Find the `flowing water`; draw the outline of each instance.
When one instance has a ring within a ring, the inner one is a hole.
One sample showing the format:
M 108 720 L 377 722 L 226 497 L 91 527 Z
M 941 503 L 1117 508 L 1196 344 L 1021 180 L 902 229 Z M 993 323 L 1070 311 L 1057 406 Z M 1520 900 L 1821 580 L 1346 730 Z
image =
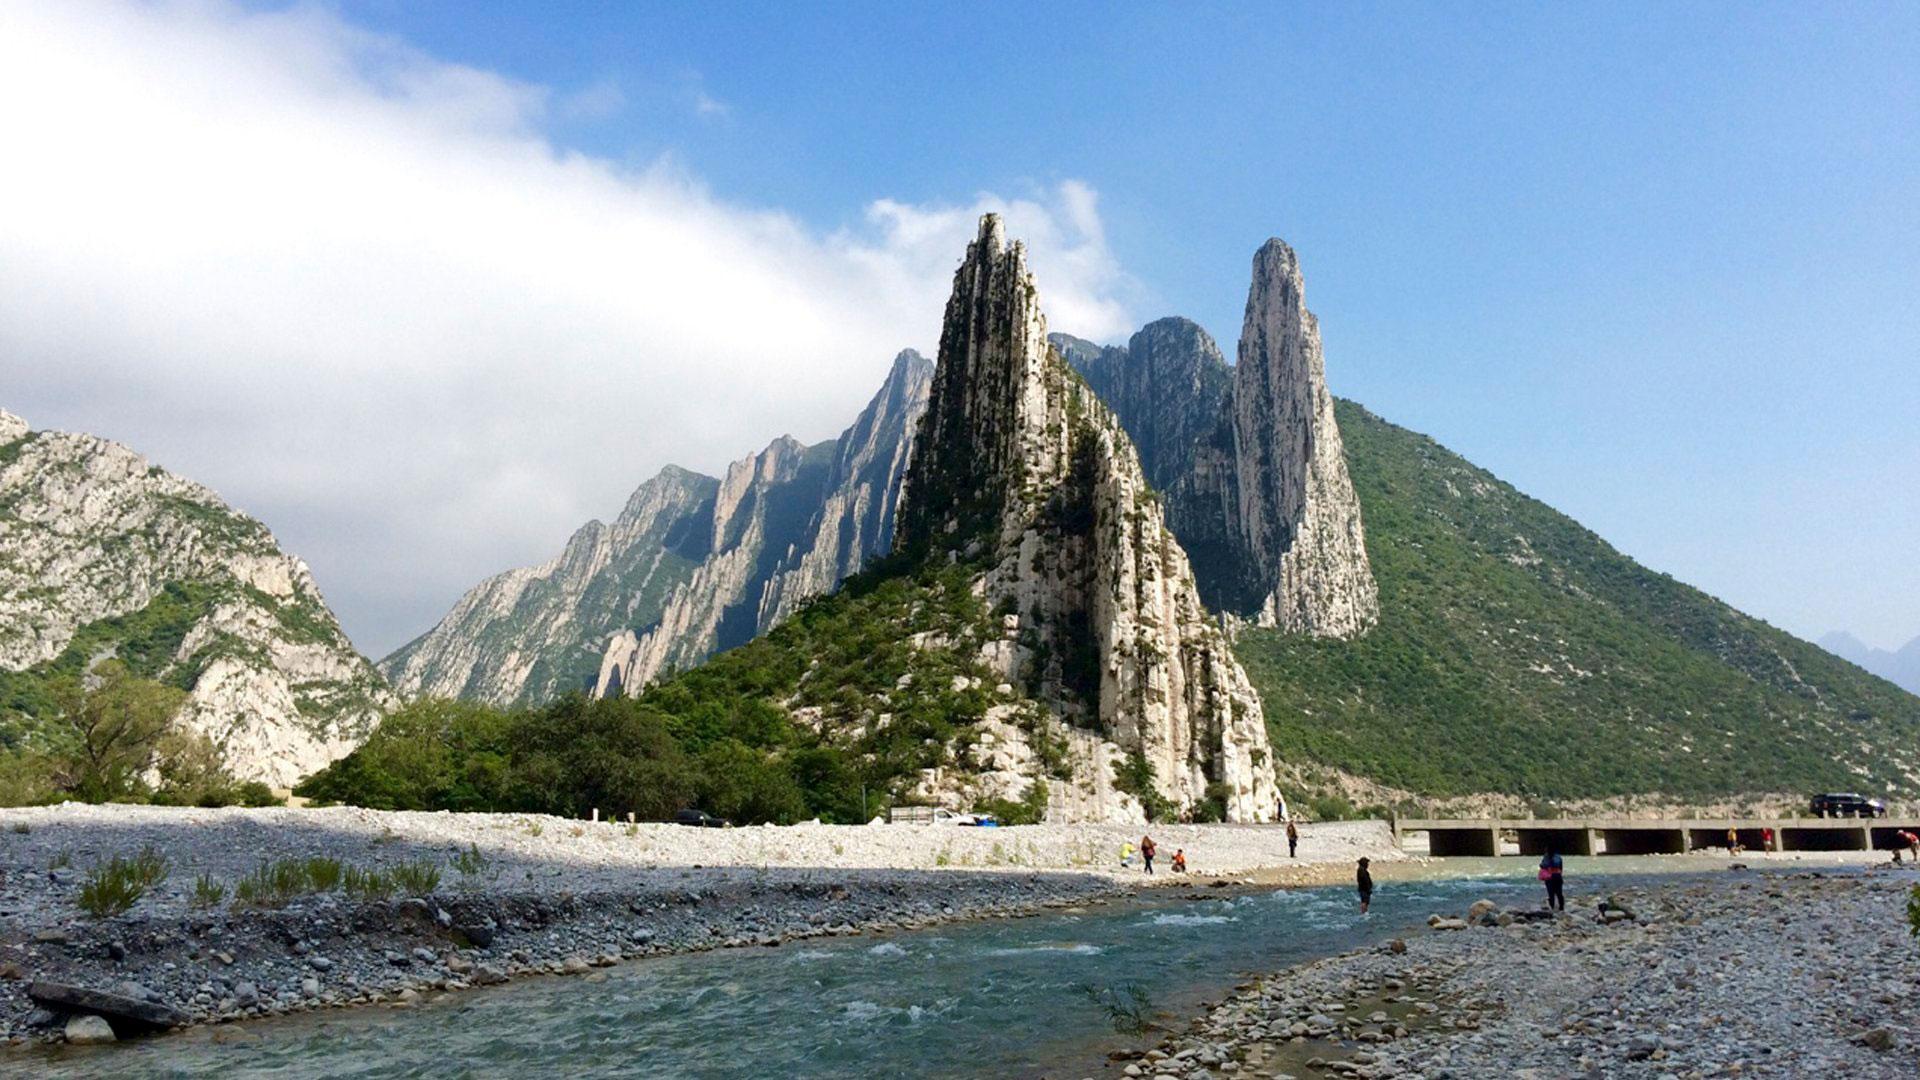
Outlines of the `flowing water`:
M 1119 1034 L 1102 1001 L 1130 1003 L 1136 987 L 1166 1022 L 1178 1023 L 1249 974 L 1266 972 L 1419 929 L 1432 911 L 1456 912 L 1483 895 L 1509 905 L 1538 901 L 1530 860 L 1483 861 L 1499 878 L 1406 877 L 1435 872 L 1383 864 L 1371 915 L 1360 917 L 1350 888 L 1297 889 L 1193 900 L 1190 893 L 1054 912 L 1026 919 L 971 922 L 919 932 L 797 942 L 775 949 L 734 950 L 631 962 L 586 977 L 546 978 L 455 994 L 416 1008 L 339 1010 L 244 1025 L 251 1037 L 232 1042 L 218 1027 L 102 1048 L 61 1049 L 0 1062 L 46 1077 L 237 1077 L 560 1076 L 738 1077 L 983 1077 L 1087 1075 L 1107 1051 L 1140 1042 Z M 1588 860 L 1569 860 L 1570 905 L 1586 892 Z M 1608 871 L 1648 870 L 1642 859 L 1601 859 Z M 1480 860 L 1448 860 L 1455 872 L 1480 871 Z

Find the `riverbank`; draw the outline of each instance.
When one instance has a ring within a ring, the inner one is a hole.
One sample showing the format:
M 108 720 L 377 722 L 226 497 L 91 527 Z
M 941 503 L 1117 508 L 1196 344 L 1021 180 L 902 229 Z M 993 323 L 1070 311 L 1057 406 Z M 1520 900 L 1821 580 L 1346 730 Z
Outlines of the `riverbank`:
M 1109 1062 L 1106 1075 L 1190 1078 L 1228 1074 L 1263 1077 L 1681 1076 L 1791 1076 L 1910 1077 L 1920 1073 L 1920 1043 L 1909 1021 L 1920 1001 L 1920 947 L 1909 937 L 1904 905 L 1920 873 L 1881 866 L 1860 870 L 1733 869 L 1667 884 L 1611 888 L 1603 879 L 1573 880 L 1566 915 L 1541 918 L 1536 907 L 1435 912 L 1454 921 L 1380 946 L 1280 972 L 1249 983 L 1141 1058 Z
M 106 1006 L 184 1026 L 347 1006 L 408 1005 L 423 995 L 537 975 L 584 973 L 625 959 L 929 925 L 959 919 L 1018 916 L 1103 899 L 1144 886 L 1220 882 L 1289 863 L 1283 830 L 1270 826 L 1153 826 L 1163 872 L 1152 878 L 1118 866 L 1121 844 L 1139 839 L 1140 826 L 1054 825 L 983 829 L 942 826 L 795 826 L 716 830 L 511 815 L 379 812 L 355 809 L 199 809 L 70 804 L 0 811 L 0 1039 L 66 1038 L 70 1009 L 46 1007 L 49 987 L 85 990 Z M 1347 873 L 1354 858 L 1400 859 L 1383 823 L 1307 825 L 1292 873 Z M 147 850 L 164 860 L 167 873 L 124 913 L 95 918 L 79 905 L 92 869 Z M 299 869 L 304 885 L 264 903 L 241 901 L 242 884 L 265 863 Z M 347 891 L 353 874 L 393 875 L 405 880 L 384 897 Z M 1196 873 L 1179 879 L 1164 870 L 1176 849 L 1185 849 Z M 309 893 L 305 867 L 316 862 L 327 887 Z M 101 1031 L 83 1022 L 75 1036 Z

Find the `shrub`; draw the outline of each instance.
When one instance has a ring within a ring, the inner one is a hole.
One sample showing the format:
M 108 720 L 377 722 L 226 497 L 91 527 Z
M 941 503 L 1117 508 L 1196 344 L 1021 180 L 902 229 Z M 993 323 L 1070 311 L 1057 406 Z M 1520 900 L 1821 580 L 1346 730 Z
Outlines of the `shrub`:
M 343 873 L 343 888 L 348 895 L 363 900 L 379 900 L 389 898 L 395 890 L 396 884 L 390 875 L 379 871 L 372 871 L 349 865 Z
M 82 886 L 77 902 L 81 908 L 97 918 L 119 914 L 128 910 L 150 889 L 165 879 L 168 871 L 166 860 L 149 847 L 130 860 L 116 856 L 93 869 Z
M 477 843 L 473 843 L 466 849 L 455 854 L 449 861 L 451 867 L 464 876 L 471 877 L 485 872 L 489 865 L 489 859 L 477 848 Z
M 393 867 L 387 873 L 396 886 L 409 897 L 422 897 L 430 895 L 437 889 L 440 879 L 440 869 L 430 861 L 422 860 Z
M 191 900 L 191 907 L 202 909 L 218 906 L 225 898 L 226 892 L 225 885 L 215 880 L 209 875 L 203 873 L 196 880 Z
M 340 881 L 342 870 L 337 860 L 317 859 L 288 859 L 262 863 L 252 872 L 238 881 L 233 892 L 235 905 L 276 908 L 284 906 L 294 898 L 322 890 L 321 882 L 326 882 L 324 888 L 331 888 Z

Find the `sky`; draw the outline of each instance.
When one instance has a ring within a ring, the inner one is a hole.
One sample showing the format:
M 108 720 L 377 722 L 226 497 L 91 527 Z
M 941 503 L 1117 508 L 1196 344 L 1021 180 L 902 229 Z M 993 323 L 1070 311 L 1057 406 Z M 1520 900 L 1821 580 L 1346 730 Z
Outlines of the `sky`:
M 1909 5 L 1368 5 L 865 5 L 340 2 L 329 4 L 23 1 L 0 10 L 0 403 L 34 425 L 110 436 L 221 492 L 307 560 L 357 645 L 377 657 L 425 630 L 481 577 L 550 557 L 585 520 L 615 515 L 633 487 L 669 462 L 712 473 L 782 434 L 828 439 L 852 419 L 902 346 L 933 353 L 946 286 L 978 213 L 993 208 L 1030 244 L 1051 328 L 1116 343 L 1153 317 L 1188 315 L 1234 352 L 1253 251 L 1277 235 L 1300 253 L 1334 391 L 1438 440 L 1588 526 L 1637 559 L 1808 638 L 1841 628 L 1885 648 L 1920 634 L 1920 70 L 1920 9 Z

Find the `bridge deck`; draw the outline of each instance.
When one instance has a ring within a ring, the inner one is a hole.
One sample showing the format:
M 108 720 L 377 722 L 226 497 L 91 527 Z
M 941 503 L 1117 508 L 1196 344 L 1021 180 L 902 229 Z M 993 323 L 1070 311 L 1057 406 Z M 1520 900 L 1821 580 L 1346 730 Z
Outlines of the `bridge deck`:
M 1521 855 L 1538 855 L 1550 850 L 1569 855 L 1681 853 L 1699 849 L 1728 848 L 1727 831 L 1732 828 L 1742 849 L 1779 851 L 1893 850 L 1902 846 L 1897 835 L 1904 830 L 1920 835 L 1920 818 L 1744 818 L 1653 819 L 1597 818 L 1557 819 L 1396 819 L 1392 825 L 1397 842 L 1410 833 L 1425 833 L 1434 856 L 1501 856 L 1509 834 Z

